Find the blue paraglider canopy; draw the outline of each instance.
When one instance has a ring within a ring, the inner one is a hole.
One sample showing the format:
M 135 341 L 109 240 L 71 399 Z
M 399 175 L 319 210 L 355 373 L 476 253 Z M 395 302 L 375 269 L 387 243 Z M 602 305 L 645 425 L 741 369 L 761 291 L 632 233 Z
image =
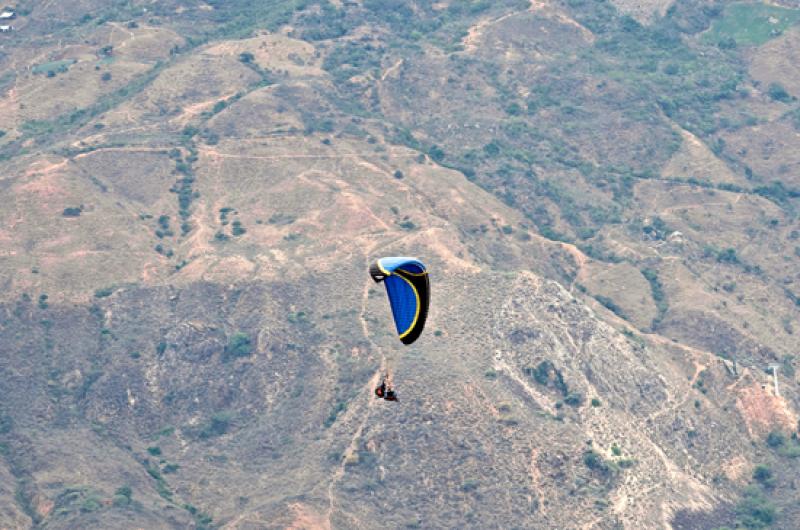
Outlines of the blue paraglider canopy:
M 406 257 L 385 257 L 379 259 L 370 266 L 370 273 L 374 281 L 385 283 L 399 339 L 406 345 L 413 343 L 420 335 L 424 327 L 427 316 L 429 304 L 429 283 L 427 270 L 424 264 L 416 258 Z

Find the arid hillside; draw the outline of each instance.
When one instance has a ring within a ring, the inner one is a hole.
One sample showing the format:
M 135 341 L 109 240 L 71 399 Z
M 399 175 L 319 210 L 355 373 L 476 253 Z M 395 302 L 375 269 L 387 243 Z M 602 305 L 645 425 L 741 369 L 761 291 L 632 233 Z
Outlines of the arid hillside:
M 0 528 L 391 528 L 692 529 L 800 527 L 796 477 L 800 469 L 800 395 L 795 368 L 800 347 L 800 180 L 798 174 L 800 11 L 779 3 L 471 0 L 427 4 L 395 0 L 230 2 L 30 1 L 13 6 L 12 29 L 0 37 L 0 366 Z M 423 336 L 409 348 L 396 340 L 384 291 L 366 274 L 369 262 L 385 255 L 419 255 L 431 271 L 431 313 Z M 377 401 L 371 391 L 387 367 L 394 372 L 400 403 Z

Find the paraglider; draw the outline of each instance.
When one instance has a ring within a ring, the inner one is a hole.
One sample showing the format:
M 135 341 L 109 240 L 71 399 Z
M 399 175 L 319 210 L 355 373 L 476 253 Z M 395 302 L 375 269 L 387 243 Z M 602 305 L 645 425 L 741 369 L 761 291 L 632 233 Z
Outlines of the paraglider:
M 386 289 L 398 337 L 404 344 L 409 345 L 418 339 L 424 328 L 428 313 L 430 293 L 428 275 L 425 265 L 416 258 L 404 257 L 385 257 L 377 260 L 368 268 L 371 276 L 376 283 L 384 282 Z M 388 371 L 375 391 L 376 396 L 391 401 L 397 401 L 397 396 L 393 388 L 391 378 Z

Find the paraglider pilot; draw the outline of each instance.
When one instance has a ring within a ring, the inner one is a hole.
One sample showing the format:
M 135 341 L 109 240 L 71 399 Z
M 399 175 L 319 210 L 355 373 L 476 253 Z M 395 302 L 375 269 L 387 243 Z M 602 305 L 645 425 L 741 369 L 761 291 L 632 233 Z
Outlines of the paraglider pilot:
M 378 398 L 382 398 L 388 401 L 398 401 L 396 393 L 393 389 L 393 387 L 390 379 L 384 377 L 382 380 L 380 385 L 375 389 L 375 393 Z

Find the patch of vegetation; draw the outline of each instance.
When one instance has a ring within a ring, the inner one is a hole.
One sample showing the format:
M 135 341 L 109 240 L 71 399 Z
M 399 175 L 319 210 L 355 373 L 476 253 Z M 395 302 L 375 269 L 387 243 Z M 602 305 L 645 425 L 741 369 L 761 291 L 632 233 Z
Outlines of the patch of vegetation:
M 91 488 L 87 486 L 73 486 L 66 488 L 53 499 L 53 514 L 62 517 L 69 514 L 86 513 L 91 513 L 103 509 L 102 495 Z
M 792 437 L 787 437 L 782 431 L 774 430 L 769 433 L 766 439 L 766 445 L 770 448 L 777 452 L 778 455 L 787 458 L 800 458 L 800 441 L 795 433 Z
M 750 486 L 745 491 L 743 497 L 736 506 L 737 524 L 749 530 L 758 530 L 770 527 L 776 521 L 778 514 L 777 508 L 756 486 Z
M 593 450 L 589 450 L 583 453 L 583 462 L 585 466 L 605 479 L 613 478 L 618 472 L 618 468 L 614 463 L 603 458 L 600 454 Z
M 182 140 L 187 151 L 188 155 L 184 158 L 183 157 L 176 159 L 176 171 L 179 175 L 177 182 L 170 188 L 170 192 L 175 193 L 178 198 L 179 216 L 181 220 L 181 233 L 184 237 L 192 231 L 192 225 L 190 221 L 192 201 L 199 197 L 199 193 L 193 189 L 193 185 L 196 179 L 194 172 L 193 164 L 197 161 L 198 157 L 194 137 L 198 135 L 198 129 L 192 126 L 188 126 L 183 129 L 182 136 Z
M 245 229 L 242 224 L 240 220 L 235 220 L 232 224 L 232 230 L 231 232 L 233 236 L 240 236 L 246 233 L 246 229 Z
M 247 333 L 241 332 L 236 332 L 230 337 L 223 353 L 223 361 L 228 361 L 236 358 L 247 357 L 251 355 L 253 351 L 253 345 L 250 337 Z
M 527 368 L 523 370 L 526 374 L 539 384 L 543 386 L 552 386 L 561 393 L 565 397 L 569 395 L 569 390 L 560 371 L 555 366 L 550 360 L 544 360 L 538 364 L 535 368 Z
M 13 420 L 10 415 L 4 414 L 0 414 L 0 435 L 8 434 L 12 431 L 13 427 Z
M 115 507 L 124 507 L 129 506 L 132 502 L 132 497 L 133 493 L 131 487 L 126 485 L 121 487 L 116 490 L 113 499 L 112 497 L 112 502 Z
M 146 458 L 144 462 L 145 469 L 150 476 L 156 481 L 156 489 L 160 496 L 169 502 L 173 502 L 173 493 L 168 484 L 162 475 L 157 465 L 153 464 Z
M 280 213 L 275 213 L 267 220 L 268 224 L 272 224 L 281 226 L 284 225 L 288 225 L 294 223 L 296 219 L 295 215 Z
M 648 268 L 643 268 L 641 272 L 650 285 L 651 290 L 651 294 L 656 305 L 658 312 L 651 322 L 651 330 L 657 330 L 664 317 L 669 309 L 669 307 L 663 285 L 659 279 L 657 270 Z
M 601 295 L 594 295 L 594 298 L 602 305 L 608 309 L 621 318 L 627 320 L 628 318 L 624 312 L 611 298 Z
M 774 82 L 769 84 L 767 91 L 767 94 L 772 100 L 787 103 L 791 102 L 793 99 L 791 95 L 787 91 L 784 86 L 776 82 Z
M 65 217 L 77 217 L 81 215 L 82 211 L 82 207 L 68 207 L 63 210 L 62 215 Z
M 579 392 L 571 391 L 564 399 L 564 404 L 575 407 L 581 406 L 584 402 L 584 396 Z
M 295 312 L 291 312 L 287 314 L 287 319 L 289 323 L 296 324 L 309 324 L 310 322 L 307 313 L 304 311 L 299 311 Z
M 193 517 L 195 521 L 195 527 L 198 530 L 206 530 L 213 521 L 212 517 L 206 513 L 198 509 L 193 505 L 188 503 L 183 505 L 183 508 L 190 513 Z
M 403 230 L 412 231 L 416 229 L 417 225 L 409 219 L 405 219 L 405 220 L 400 221 L 397 223 L 399 227 L 403 229 Z
M 106 287 L 108 288 L 103 288 L 99 289 L 94 292 L 94 296 L 97 298 L 101 298 L 108 297 L 112 295 L 114 291 L 114 287 Z
M 469 479 L 462 483 L 460 490 L 467 493 L 470 492 L 475 491 L 479 488 L 480 484 L 479 480 L 475 479 Z
M 759 464 L 754 468 L 753 475 L 753 479 L 766 488 L 770 488 L 774 487 L 774 476 L 772 471 L 768 466 L 763 464 Z
M 345 411 L 347 407 L 347 403 L 343 401 L 339 401 L 334 407 L 329 414 L 325 419 L 323 423 L 324 427 L 327 428 L 331 427 L 335 422 L 337 418 L 341 413 Z
M 795 199 L 800 198 L 800 189 L 790 188 L 786 187 L 781 181 L 774 181 L 767 185 L 755 187 L 752 192 L 770 200 L 783 207 L 788 206 L 790 199 Z
M 381 59 L 385 51 L 383 47 L 351 41 L 347 41 L 336 46 L 326 57 L 322 65 L 323 69 L 330 73 L 336 83 L 345 83 L 355 76 L 365 74 L 372 70 L 377 71 L 381 65 Z
M 67 59 L 65 60 L 53 61 L 36 65 L 31 68 L 32 73 L 37 74 L 46 74 L 48 77 L 52 77 L 57 74 L 62 73 L 66 73 L 69 69 L 76 61 L 73 59 Z
M 800 19 L 800 11 L 793 9 L 759 3 L 732 3 L 726 7 L 721 18 L 715 20 L 710 29 L 703 37 L 705 42 L 721 44 L 727 47 L 739 45 L 749 45 L 758 46 L 780 35 L 791 26 L 797 24 Z
M 197 437 L 204 440 L 221 436 L 227 433 L 231 426 L 234 418 L 233 414 L 227 411 L 223 411 L 214 414 L 200 429 L 197 433 Z

